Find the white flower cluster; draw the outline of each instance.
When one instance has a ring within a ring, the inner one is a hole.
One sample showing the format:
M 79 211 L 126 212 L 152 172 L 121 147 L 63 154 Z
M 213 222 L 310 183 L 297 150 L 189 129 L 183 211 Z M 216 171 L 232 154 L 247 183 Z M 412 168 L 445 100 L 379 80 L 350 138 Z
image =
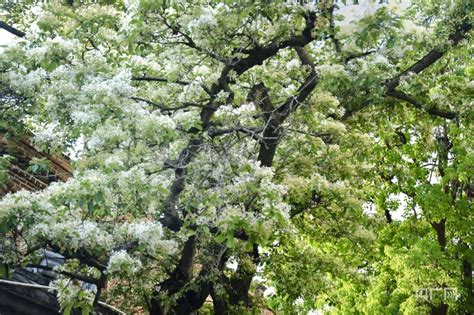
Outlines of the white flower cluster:
M 217 21 L 215 17 L 217 12 L 217 10 L 210 6 L 208 6 L 203 8 L 199 17 L 192 20 L 187 25 L 189 32 L 191 32 L 207 27 L 213 27 L 217 26 Z
M 67 55 L 76 51 L 80 46 L 78 39 L 65 39 L 60 36 L 56 36 L 53 38 L 47 38 L 40 46 L 32 47 L 25 52 L 29 58 L 38 62 L 48 57 L 47 54 L 52 54 Z
M 26 213 L 30 213 L 32 206 L 42 199 L 35 197 L 37 196 L 27 191 L 23 190 L 13 194 L 8 194 L 0 199 L 0 220 L 5 220 L 8 216 L 13 215 L 23 215 Z M 52 207 L 44 201 L 46 209 Z
M 390 64 L 389 60 L 385 56 L 381 54 L 377 54 L 373 59 L 373 63 L 376 64 L 384 66 L 390 65 Z
M 124 165 L 123 157 L 117 154 L 112 154 L 104 161 L 104 165 L 109 168 L 111 169 L 115 169 L 123 167 Z
M 185 110 L 187 111 L 182 110 L 177 112 L 173 115 L 173 120 L 178 124 L 184 127 L 186 130 L 192 127 L 199 125 L 200 121 L 199 111 L 195 110 Z
M 332 134 L 339 136 L 341 136 L 345 134 L 347 130 L 346 129 L 346 125 L 338 121 L 328 119 L 328 120 L 321 121 L 320 125 L 322 130 L 322 131 L 331 133 Z
M 240 204 L 241 205 L 229 205 L 220 209 L 219 213 L 219 217 L 217 219 L 217 224 L 221 231 L 226 231 L 233 228 L 236 222 L 245 222 L 249 227 L 257 223 L 257 219 L 253 213 L 245 211 L 244 205 Z
M 273 183 L 273 168 L 261 166 L 259 162 L 254 160 L 248 160 L 242 163 L 242 169 L 239 175 L 232 178 L 231 182 L 223 187 L 221 193 L 225 195 L 222 199 L 224 202 L 216 213 L 217 215 L 216 221 L 221 231 L 231 230 L 244 224 L 248 232 L 253 231 L 252 233 L 264 233 L 259 236 L 263 240 L 270 236 L 272 231 L 279 226 L 285 225 L 289 218 L 289 206 L 282 200 L 287 191 L 284 186 Z M 253 204 L 261 210 L 257 213 L 248 209 L 247 210 L 245 205 L 248 201 L 249 193 L 255 189 L 258 185 L 258 192 Z
M 62 309 L 66 308 L 70 308 L 74 305 L 75 306 L 79 306 L 90 305 L 91 307 L 95 297 L 95 292 L 88 290 L 83 290 L 82 281 L 72 281 L 68 278 L 64 277 L 60 277 L 50 283 L 51 289 L 56 291 L 59 303 Z
M 78 8 L 77 13 L 80 14 L 83 19 L 91 19 L 100 18 L 106 16 L 112 17 L 119 16 L 120 14 L 114 6 L 108 5 L 106 6 L 98 4 L 91 4 L 87 6 L 82 6 Z
M 78 125 L 87 125 L 92 124 L 94 125 L 99 123 L 101 118 L 99 114 L 95 112 L 91 109 L 87 109 L 85 108 L 81 110 L 75 110 L 71 112 L 71 117 L 75 124 Z
M 270 167 L 264 166 L 261 165 L 260 161 L 254 160 L 248 160 L 246 164 L 250 167 L 252 171 L 256 178 L 261 179 L 265 179 L 269 181 L 273 178 L 274 174 L 274 170 Z
M 80 248 L 86 249 L 90 251 L 95 251 L 99 250 L 106 251 L 110 250 L 115 244 L 113 236 L 109 233 L 99 227 L 97 223 L 89 221 L 81 221 L 76 219 L 64 221 L 54 220 L 51 222 L 39 223 L 34 226 L 30 234 L 35 237 L 40 237 L 52 240 L 54 244 L 59 244 L 63 248 L 67 248 L 72 250 L 76 250 Z
M 421 26 L 415 23 L 414 21 L 405 19 L 401 22 L 403 23 L 403 27 L 401 29 L 404 33 L 408 35 L 413 36 L 417 39 L 423 38 L 423 37 L 429 33 L 429 29 Z
M 286 65 L 286 69 L 289 71 L 297 70 L 298 69 L 301 67 L 300 62 L 296 59 L 291 59 Z
M 121 70 L 115 75 L 111 78 L 105 78 L 101 76 L 97 76 L 89 77 L 85 84 L 81 88 L 81 93 L 88 101 L 95 100 L 106 97 L 111 98 L 115 98 L 118 96 L 132 96 L 135 92 L 135 88 L 131 86 L 131 72 L 128 70 Z
M 47 144 L 54 148 L 60 147 L 64 144 L 65 136 L 64 132 L 61 128 L 57 123 L 51 123 L 49 124 L 41 124 L 37 125 L 34 129 L 34 133 L 33 142 L 40 144 Z
M 217 119 L 228 120 L 234 121 L 235 120 L 242 122 L 240 123 L 244 123 L 251 117 L 256 114 L 256 107 L 254 103 L 250 102 L 250 103 L 240 105 L 239 107 L 234 107 L 231 105 L 226 105 L 220 106 L 216 112 L 215 111 L 215 116 Z
M 138 130 L 145 138 L 149 139 L 153 139 L 161 142 L 168 138 L 172 135 L 176 128 L 176 122 L 170 116 L 161 114 L 159 111 L 155 111 L 147 115 L 144 115 L 139 123 L 137 122 L 137 126 Z
M 201 97 L 203 93 L 203 90 L 202 90 L 200 81 L 203 81 L 202 77 L 198 77 L 197 79 L 191 82 L 191 84 L 186 85 L 178 96 L 177 99 L 178 102 L 191 102 L 195 101 Z M 219 94 L 218 93 L 217 97 L 220 101 L 224 102 L 227 96 L 227 93 L 221 91 L 219 96 Z
M 103 145 L 107 144 L 111 144 L 120 143 L 130 138 L 126 131 L 124 131 L 122 127 L 112 122 L 107 122 L 107 123 L 98 127 L 86 141 L 86 147 L 92 151 L 96 151 L 100 150 Z
M 333 64 L 322 64 L 324 65 L 317 66 L 316 69 L 321 76 L 331 76 L 335 77 L 341 75 L 347 75 L 346 71 L 343 65 Z
M 47 74 L 45 70 L 41 68 L 28 72 L 26 68 L 20 65 L 17 71 L 11 71 L 5 74 L 6 78 L 14 89 L 18 90 L 20 93 L 24 94 L 29 95 L 40 89 L 44 83 L 47 77 Z
M 141 261 L 136 258 L 132 257 L 124 250 L 113 252 L 109 259 L 107 270 L 108 274 L 124 274 L 128 275 L 138 273 L 142 268 Z
M 130 223 L 126 223 L 120 227 L 119 227 L 117 232 L 125 239 L 137 240 L 139 244 L 145 246 L 147 252 L 153 256 L 164 255 L 166 256 L 174 254 L 177 248 L 177 244 L 170 240 L 163 239 L 163 229 L 161 223 L 157 222 L 143 221 L 137 221 Z

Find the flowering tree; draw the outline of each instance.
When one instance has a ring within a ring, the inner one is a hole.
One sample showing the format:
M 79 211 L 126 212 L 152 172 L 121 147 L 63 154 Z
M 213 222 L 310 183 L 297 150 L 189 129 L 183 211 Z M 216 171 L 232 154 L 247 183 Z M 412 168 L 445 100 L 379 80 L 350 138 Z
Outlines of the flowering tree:
M 472 286 L 473 163 L 472 104 L 474 67 L 470 64 L 472 5 L 469 1 L 414 1 L 410 7 L 382 6 L 357 19 L 342 15 L 344 4 L 330 1 L 302 4 L 291 1 L 254 2 L 103 1 L 90 5 L 81 2 L 4 4 L 5 19 L 0 26 L 20 38 L 3 49 L 0 57 L 1 105 L 0 128 L 7 132 L 33 131 L 35 143 L 50 152 L 74 152 L 74 177 L 63 183 L 55 183 L 41 192 L 8 194 L 0 202 L 3 263 L 12 266 L 35 264 L 40 249 L 49 248 L 65 256 L 65 264 L 56 269 L 59 278 L 53 283 L 65 313 L 75 306 L 87 313 L 101 299 L 130 312 L 138 307 L 155 314 L 187 314 L 200 310 L 210 295 L 215 314 L 244 313 L 267 307 L 290 313 L 302 313 L 317 309 L 335 313 L 439 314 L 468 312 L 473 303 Z M 458 292 L 452 296 L 433 294 L 419 297 L 419 290 L 449 289 Z M 275 293 L 260 295 L 260 284 L 274 288 Z M 84 289 L 83 282 L 95 284 L 96 291 Z

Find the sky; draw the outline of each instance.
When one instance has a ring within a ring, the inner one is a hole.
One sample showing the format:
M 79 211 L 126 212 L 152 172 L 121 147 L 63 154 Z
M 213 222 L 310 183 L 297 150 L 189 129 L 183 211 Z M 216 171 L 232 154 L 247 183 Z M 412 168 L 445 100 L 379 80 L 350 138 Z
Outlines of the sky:
M 0 46 L 6 45 L 10 43 L 14 40 L 15 36 L 6 31 L 2 29 L 0 31 Z

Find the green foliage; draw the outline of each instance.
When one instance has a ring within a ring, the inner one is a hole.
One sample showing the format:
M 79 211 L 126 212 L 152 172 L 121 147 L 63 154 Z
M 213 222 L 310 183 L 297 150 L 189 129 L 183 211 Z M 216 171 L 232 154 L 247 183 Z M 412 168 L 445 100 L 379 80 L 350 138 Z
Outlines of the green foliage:
M 51 162 L 47 157 L 39 158 L 37 158 L 33 157 L 30 161 L 29 163 L 28 170 L 29 171 L 34 174 L 42 174 L 46 173 L 50 170 Z
M 0 156 L 0 186 L 1 188 L 5 188 L 9 180 L 9 172 L 12 161 L 14 161 L 15 158 L 12 156 L 7 154 L 3 154 L 5 155 Z
M 25 31 L 27 36 L 6 46 L 0 54 L 0 130 L 16 134 L 33 133 L 33 143 L 49 152 L 74 152 L 74 175 L 65 183 L 54 183 L 44 191 L 7 194 L 0 202 L 0 234 L 3 239 L 0 266 L 21 266 L 38 258 L 37 248 L 50 248 L 66 256 L 62 275 L 53 283 L 64 314 L 78 307 L 85 314 L 91 313 L 95 292 L 83 288 L 85 276 L 104 286 L 100 295 L 126 312 L 211 313 L 257 313 L 267 306 L 281 314 L 306 314 L 312 311 L 330 314 L 427 314 L 447 304 L 449 314 L 468 312 L 473 297 L 468 291 L 472 278 L 462 271 L 474 263 L 472 251 L 474 134 L 472 46 L 470 42 L 473 5 L 468 1 L 414 1 L 410 4 L 374 3 L 367 7 L 331 1 L 300 3 L 289 1 L 106 1 L 91 3 L 75 1 L 4 3 L 0 7 L 6 22 Z M 438 290 L 446 288 L 458 290 L 459 298 L 446 298 L 436 295 L 429 301 L 417 295 L 418 290 Z M 33 158 L 27 170 L 43 177 L 51 172 L 50 160 Z M 0 156 L 0 184 L 7 182 L 12 156 Z M 256 283 L 271 287 L 269 294 L 257 293 Z M 356 18 L 343 13 L 355 6 L 362 15 Z M 209 294 L 215 305 L 201 304 Z

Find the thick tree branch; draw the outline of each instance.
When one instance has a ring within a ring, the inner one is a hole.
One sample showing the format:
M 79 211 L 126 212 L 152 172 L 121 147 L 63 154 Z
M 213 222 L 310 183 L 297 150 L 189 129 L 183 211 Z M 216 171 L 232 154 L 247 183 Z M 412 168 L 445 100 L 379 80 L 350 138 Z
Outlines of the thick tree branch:
M 390 79 L 386 80 L 382 84 L 386 91 L 386 95 L 402 100 L 412 105 L 416 108 L 421 109 L 432 115 L 448 119 L 453 119 L 457 116 L 455 112 L 441 110 L 434 107 L 426 109 L 414 98 L 396 89 L 400 84 L 402 78 L 412 73 L 418 74 L 439 60 L 449 49 L 441 50 L 435 47 L 423 57 L 404 71 Z M 457 46 L 461 40 L 467 38 L 469 32 L 472 28 L 472 24 L 469 22 L 465 22 L 458 28 L 459 29 L 448 37 L 451 42 L 453 47 Z M 346 112 L 342 118 L 344 121 L 364 107 L 362 107 Z
M 250 49 L 244 52 L 250 56 L 242 59 L 232 60 L 231 69 L 233 70 L 239 75 L 256 65 L 260 65 L 267 59 L 277 54 L 279 50 L 290 47 L 303 47 L 315 39 L 312 35 L 312 31 L 314 28 L 317 16 L 315 12 L 308 12 L 305 16 L 306 25 L 301 34 L 299 35 L 295 35 L 281 42 L 275 40 L 267 46 Z
M 329 20 L 329 30 L 330 32 L 329 37 L 333 43 L 334 46 L 337 53 L 340 54 L 342 50 L 341 49 L 341 45 L 339 39 L 335 37 L 336 33 L 335 23 L 334 18 L 334 12 L 335 6 L 331 6 L 327 13 L 327 16 Z
M 365 57 L 372 54 L 376 52 L 376 50 L 368 50 L 370 51 L 362 52 L 357 54 L 353 54 L 349 55 L 348 56 L 344 58 L 344 62 L 347 63 L 351 61 L 352 60 L 360 58 Z
M 53 268 L 52 267 L 36 264 L 29 264 L 25 267 L 41 269 L 49 271 L 53 271 L 56 273 L 64 275 L 68 277 L 82 281 L 88 283 L 94 284 L 98 284 L 99 280 L 100 279 L 93 278 L 78 274 L 65 271 L 53 270 Z
M 385 88 L 389 91 L 393 90 L 400 84 L 401 78 L 408 75 L 412 73 L 418 74 L 441 58 L 448 50 L 442 50 L 435 48 L 430 51 L 430 52 L 407 69 L 401 73 L 389 80 L 385 82 Z M 457 31 L 450 35 L 449 39 L 451 42 L 453 47 L 457 45 L 461 40 L 466 38 L 468 33 L 472 29 L 472 24 L 469 22 L 464 22 Z
M 440 110 L 434 107 L 426 109 L 416 100 L 412 97 L 403 92 L 396 90 L 391 90 L 386 92 L 387 95 L 407 102 L 412 105 L 416 108 L 423 110 L 426 110 L 429 114 L 443 118 L 448 119 L 453 119 L 457 116 L 455 112 L 447 111 Z
M 301 61 L 305 65 L 310 66 L 310 73 L 298 90 L 296 96 L 291 97 L 282 105 L 276 109 L 277 115 L 277 121 L 281 123 L 294 111 L 295 111 L 300 104 L 302 104 L 314 89 L 318 82 L 318 76 L 314 68 L 314 65 L 305 49 L 301 47 L 297 47 L 296 50 Z
M 50 242 L 49 246 L 54 252 L 58 253 L 67 258 L 75 258 L 79 260 L 81 262 L 87 265 L 94 267 L 99 270 L 104 272 L 107 268 L 107 264 L 95 258 L 84 250 L 82 249 L 78 249 L 77 251 L 73 252 L 67 252 L 60 248 L 60 247 L 53 245 Z
M 229 94 L 227 102 L 233 101 L 233 94 L 229 87 L 229 75 L 232 70 L 240 75 L 254 66 L 262 63 L 267 59 L 273 56 L 282 48 L 290 47 L 303 46 L 310 42 L 314 39 L 311 34 L 315 24 L 316 15 L 313 11 L 305 15 L 306 25 L 301 35 L 294 36 L 280 43 L 276 42 L 266 47 L 258 48 L 250 52 L 248 57 L 241 59 L 234 59 L 230 62 L 226 61 L 226 63 L 217 82 L 211 88 L 211 97 L 218 94 L 221 91 L 225 91 Z M 181 166 L 175 169 L 175 179 L 165 203 L 163 211 L 164 215 L 160 220 L 162 224 L 172 230 L 176 231 L 180 230 L 183 223 L 177 213 L 176 204 L 181 193 L 185 189 L 186 166 L 198 150 L 199 146 L 203 143 L 203 138 L 198 136 L 189 141 L 188 145 L 181 153 L 179 159 Z M 201 120 L 202 130 L 191 130 L 191 132 L 196 133 L 207 131 L 210 126 L 210 121 L 213 114 L 221 104 L 211 99 L 206 107 L 201 112 Z M 170 293 L 176 292 L 186 285 L 191 279 L 191 276 L 186 276 L 178 279 L 174 276 L 167 281 L 166 287 L 160 288 L 160 291 L 166 291 Z M 304 85 L 299 90 L 295 101 L 303 101 L 315 86 L 314 79 L 305 81 Z M 185 275 L 181 264 L 184 260 L 194 262 L 195 250 L 186 250 L 186 244 L 180 262 L 173 273 Z M 157 296 L 152 301 L 153 309 L 161 309 L 161 305 Z M 276 141 L 270 159 L 267 159 L 270 166 L 273 159 L 274 152 L 278 141 Z M 266 161 L 261 163 L 266 166 Z M 314 69 L 311 75 L 314 76 Z
M 14 35 L 18 37 L 22 38 L 26 36 L 26 33 L 8 24 L 3 21 L 0 21 L 0 28 L 1 28 Z

